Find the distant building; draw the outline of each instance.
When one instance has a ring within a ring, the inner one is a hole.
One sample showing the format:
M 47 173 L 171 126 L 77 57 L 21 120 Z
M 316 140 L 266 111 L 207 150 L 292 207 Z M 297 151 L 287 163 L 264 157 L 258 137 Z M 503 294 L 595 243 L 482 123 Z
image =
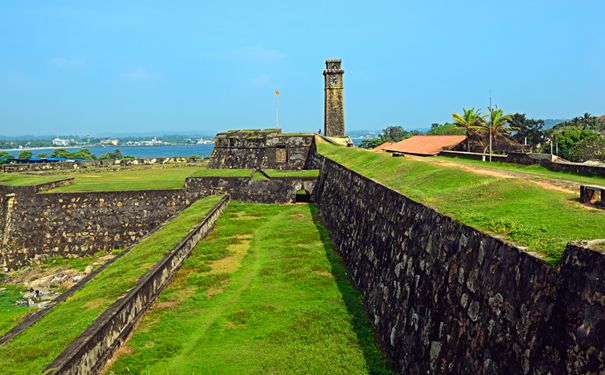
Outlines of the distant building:
M 52 140 L 53 146 L 69 146 L 70 144 L 70 140 L 66 139 L 56 138 Z
M 100 144 L 104 146 L 116 146 L 119 144 L 119 140 L 117 139 L 105 139 L 100 141 Z
M 450 149 L 454 148 L 466 140 L 466 135 L 416 135 L 406 139 L 392 144 L 383 148 L 388 152 L 397 152 L 407 154 L 426 156 L 432 156 L 436 155 L 441 151 L 445 149 Z

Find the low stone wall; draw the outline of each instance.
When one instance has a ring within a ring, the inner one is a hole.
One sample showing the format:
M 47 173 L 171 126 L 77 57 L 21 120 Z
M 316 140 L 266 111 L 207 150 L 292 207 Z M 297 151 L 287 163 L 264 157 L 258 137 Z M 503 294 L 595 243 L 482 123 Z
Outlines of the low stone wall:
M 605 341 L 601 335 L 605 322 L 605 257 L 602 253 L 569 244 L 563 257 L 560 270 L 513 246 L 462 224 L 321 156 L 314 156 L 314 160 L 322 167 L 316 198 L 319 203 L 321 220 L 328 230 L 355 284 L 363 295 L 367 312 L 374 323 L 378 340 L 400 373 L 462 373 L 485 374 L 508 373 L 595 373 L 604 371 Z
M 199 226 L 187 236 L 137 282 L 136 286 L 124 297 L 114 303 L 103 313 L 46 368 L 44 373 L 53 374 L 93 374 L 98 373 L 109 359 L 126 339 L 138 321 L 152 304 L 197 243 L 209 233 L 227 205 L 229 198 L 225 197 L 213 208 Z
M 158 225 L 181 210 L 190 203 L 189 197 L 183 189 L 173 190 L 124 191 L 71 193 L 35 194 L 39 187 L 19 187 L 15 189 L 14 205 L 9 217 L 11 225 L 4 225 L 4 236 L 9 239 L 2 247 L 1 257 L 0 261 L 4 268 L 13 269 L 31 263 L 35 263 L 52 256 L 66 257 L 90 255 L 98 251 L 108 251 L 115 248 L 124 248 L 136 242 Z
M 438 153 L 439 156 L 458 157 L 467 159 L 478 160 L 489 160 L 489 154 L 460 151 L 443 150 Z M 492 154 L 492 161 L 506 161 L 506 155 L 500 155 Z
M 190 162 L 186 157 L 166 157 L 164 158 L 142 158 L 130 159 L 108 160 L 98 160 L 71 162 L 66 161 L 62 162 L 35 163 L 19 164 L 7 164 L 1 166 L 2 171 L 8 173 L 34 171 L 58 170 L 73 169 L 82 169 L 96 167 L 123 166 L 149 165 L 166 164 L 185 164 Z
M 296 201 L 296 191 L 303 189 L 309 193 L 314 194 L 317 177 L 275 177 L 265 180 L 254 180 L 249 177 L 191 177 L 186 179 L 185 186 L 188 193 L 192 196 L 202 196 L 222 194 L 228 194 L 235 200 L 244 202 L 263 203 L 291 203 Z
M 584 176 L 592 176 L 605 177 L 605 167 L 560 161 L 554 161 L 551 154 L 532 154 L 516 152 L 511 152 L 505 156 L 503 155 L 492 155 L 492 160 L 495 161 L 511 163 L 523 165 L 540 165 L 545 168 L 553 171 L 571 173 Z M 458 157 L 477 160 L 488 160 L 489 154 L 444 150 L 439 153 L 439 156 Z

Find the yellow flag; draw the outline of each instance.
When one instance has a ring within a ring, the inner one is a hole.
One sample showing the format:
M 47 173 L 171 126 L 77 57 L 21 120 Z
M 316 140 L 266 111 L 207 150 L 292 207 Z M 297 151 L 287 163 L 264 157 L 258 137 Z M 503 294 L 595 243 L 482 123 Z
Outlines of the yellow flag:
M 278 95 L 280 95 L 280 93 L 277 89 L 275 92 L 276 97 Z

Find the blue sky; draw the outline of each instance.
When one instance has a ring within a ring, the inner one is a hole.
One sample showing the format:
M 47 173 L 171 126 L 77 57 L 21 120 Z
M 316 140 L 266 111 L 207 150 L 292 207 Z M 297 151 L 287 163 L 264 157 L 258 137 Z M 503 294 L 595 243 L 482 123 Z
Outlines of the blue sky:
M 509 112 L 522 112 L 536 118 L 569 118 L 586 112 L 605 115 L 605 29 L 602 25 L 605 3 L 601 0 L 448 1 L 332 2 L 144 1 L 32 1 L 1 1 L 0 7 L 0 135 L 39 134 L 95 134 L 126 132 L 188 131 L 211 134 L 221 130 L 237 128 L 264 128 L 274 126 L 274 89 L 280 89 L 280 123 L 286 131 L 314 131 L 323 126 L 323 60 L 341 56 L 345 73 L 346 125 L 349 130 L 378 129 L 397 123 L 409 129 L 429 127 L 431 123 L 449 121 L 451 113 L 470 106 L 487 107 L 490 91 L 495 103 Z

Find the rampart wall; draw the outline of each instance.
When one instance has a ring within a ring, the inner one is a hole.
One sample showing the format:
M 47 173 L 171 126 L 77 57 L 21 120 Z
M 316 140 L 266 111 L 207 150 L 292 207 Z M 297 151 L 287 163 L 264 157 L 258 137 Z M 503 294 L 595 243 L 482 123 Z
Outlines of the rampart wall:
M 36 187 L 19 188 L 11 190 L 15 193 L 9 226 L 4 223 L 4 236 L 9 239 L 2 247 L 1 264 L 8 269 L 15 268 L 53 256 L 66 257 L 90 255 L 98 251 L 106 251 L 116 248 L 124 248 L 137 241 L 158 225 L 181 210 L 190 202 L 184 189 L 174 190 L 122 191 L 102 192 L 35 194 Z
M 263 180 L 255 180 L 249 177 L 191 177 L 186 179 L 185 185 L 185 189 L 192 194 L 200 194 L 201 196 L 225 194 L 229 194 L 232 199 L 244 202 L 263 203 L 291 203 L 295 201 L 297 190 L 306 190 L 309 194 L 314 194 L 317 177 L 282 177 Z
M 307 168 L 308 155 L 313 141 L 313 135 L 281 134 L 280 129 L 270 131 L 248 130 L 234 132 L 220 133 L 216 136 L 212 155 L 209 164 L 209 168 L 246 169 L 267 169 L 298 170 Z
M 208 214 L 205 219 L 161 260 L 152 267 L 123 298 L 119 299 L 106 310 L 45 369 L 44 373 L 51 374 L 98 374 L 107 361 L 123 343 L 138 321 L 153 303 L 198 242 L 209 233 L 227 205 L 229 198 L 225 196 Z
M 363 295 L 367 312 L 376 329 L 378 340 L 393 362 L 395 369 L 402 373 L 458 373 L 487 374 L 510 373 L 601 373 L 605 368 L 605 340 L 602 335 L 605 323 L 605 255 L 580 244 L 569 244 L 557 269 L 514 246 L 464 225 L 330 160 L 314 155 L 315 164 L 322 168 L 316 196 L 320 209 L 320 215 L 354 282 Z
M 77 169 L 83 169 L 97 167 L 124 166 L 149 165 L 168 164 L 184 164 L 191 163 L 186 157 L 166 157 L 164 158 L 139 158 L 129 159 L 107 160 L 73 161 L 37 163 L 9 164 L 0 166 L 3 172 L 16 172 L 39 171 L 54 170 Z
M 100 251 L 107 251 L 117 248 L 125 248 L 138 241 L 155 227 L 180 211 L 191 202 L 209 195 L 228 194 L 234 199 L 246 202 L 265 203 L 289 203 L 295 201 L 297 191 L 303 189 L 313 194 L 317 177 L 284 177 L 256 180 L 249 177 L 194 177 L 186 180 L 184 189 L 162 190 L 63 193 L 37 193 L 61 185 L 73 183 L 73 179 L 32 186 L 0 186 L 0 264 L 2 268 L 13 269 L 52 257 L 72 257 L 90 255 Z

